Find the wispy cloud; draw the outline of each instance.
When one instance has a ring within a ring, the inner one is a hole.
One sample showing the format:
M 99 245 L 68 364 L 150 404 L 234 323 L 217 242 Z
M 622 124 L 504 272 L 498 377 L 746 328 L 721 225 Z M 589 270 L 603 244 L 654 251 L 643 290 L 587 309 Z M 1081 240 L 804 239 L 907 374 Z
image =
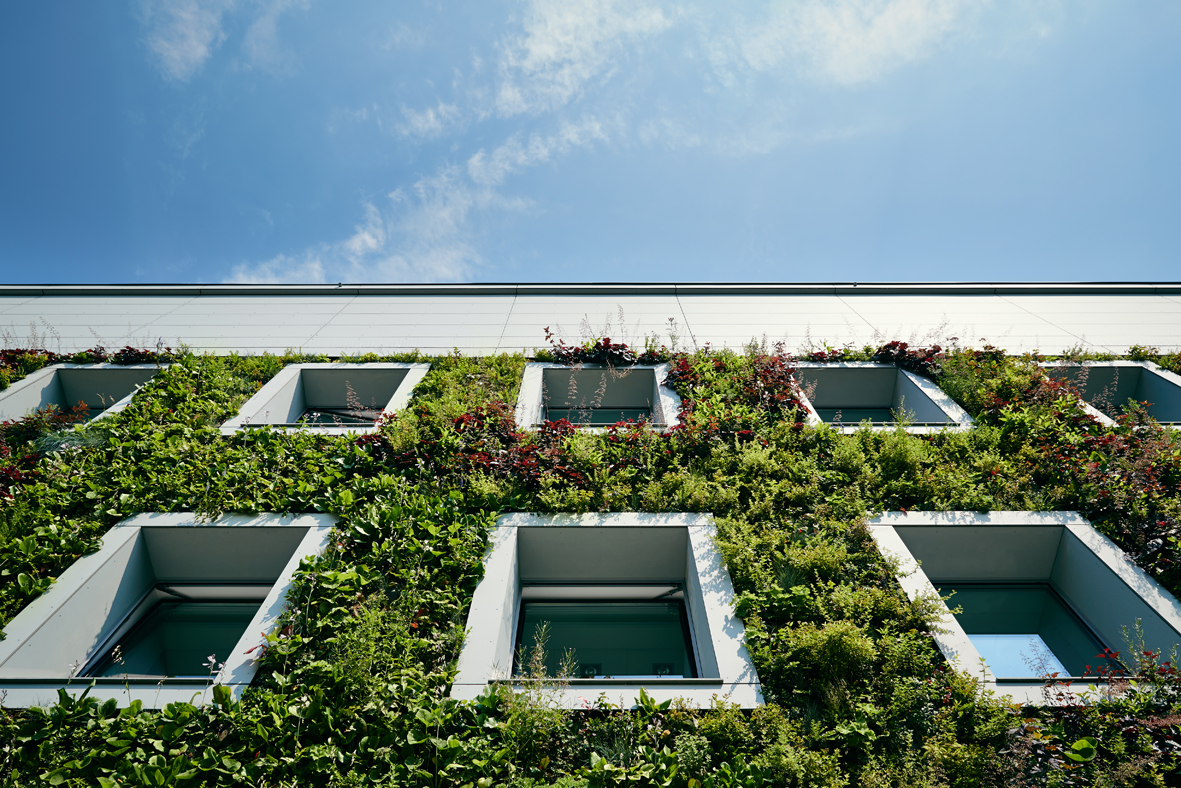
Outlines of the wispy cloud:
M 140 17 L 146 33 L 146 42 L 150 55 L 165 78 L 177 82 L 186 82 L 196 75 L 219 47 L 226 41 L 225 18 L 240 8 L 254 12 L 254 18 L 248 26 L 241 42 L 242 66 L 248 69 L 257 68 L 273 73 L 290 72 L 294 57 L 282 47 L 278 33 L 278 23 L 281 15 L 292 9 L 307 8 L 311 0 L 267 0 L 241 4 L 235 0 L 141 0 Z
M 498 185 L 510 174 L 521 169 L 549 161 L 554 157 L 576 147 L 584 147 L 596 141 L 606 141 L 608 136 L 602 123 L 597 118 L 589 117 L 578 123 L 562 123 L 557 132 L 549 135 L 533 134 L 523 141 L 519 135 L 515 135 L 490 153 L 480 150 L 469 159 L 467 169 L 473 183 L 486 187 Z
M 524 140 L 515 136 L 488 152 L 482 149 L 468 159 L 465 167 L 446 165 L 433 175 L 419 179 L 410 186 L 392 191 L 383 204 L 363 203 L 364 217 L 350 236 L 338 242 L 318 245 L 293 255 L 282 254 L 258 263 L 245 263 L 234 268 L 226 281 L 251 283 L 348 281 L 423 282 L 465 281 L 471 279 L 485 263 L 477 245 L 479 220 L 497 214 L 531 210 L 530 201 L 502 193 L 499 188 L 510 174 L 543 163 L 564 152 L 609 139 L 602 123 L 592 117 L 578 123 L 564 123 L 551 135 L 533 135 Z
M 380 126 L 380 119 L 376 117 L 379 113 L 379 107 L 374 103 L 371 113 L 370 107 L 360 107 L 355 109 L 337 108 L 331 111 L 326 125 L 327 131 L 331 134 L 337 133 L 340 129 L 360 124 L 369 120 L 371 115 L 378 120 Z
M 281 15 L 292 9 L 307 9 L 310 0 L 273 0 L 263 5 L 262 9 L 246 31 L 241 45 L 246 68 L 256 68 L 275 74 L 289 73 L 294 67 L 294 56 L 282 46 L 278 32 L 278 23 Z
M 383 45 L 385 49 L 408 50 L 416 50 L 422 48 L 428 39 L 424 31 L 412 28 L 399 21 L 390 31 Z
M 503 42 L 499 72 L 500 82 L 496 97 L 496 107 L 503 116 L 541 112 L 562 106 L 578 95 L 589 80 L 608 75 L 615 67 L 615 59 L 629 42 L 664 32 L 673 22 L 659 7 L 642 2 L 620 2 L 616 0 L 533 0 L 525 13 L 523 32 Z
M 901 65 L 927 56 L 961 26 L 967 16 L 982 7 L 983 0 L 813 0 L 805 2 L 774 7 L 766 17 L 741 26 L 737 32 L 742 53 L 750 67 L 760 72 L 793 67 L 802 62 L 810 75 L 841 84 L 853 84 L 877 79 Z
M 760 156 L 786 144 L 822 144 L 899 127 L 894 117 L 872 111 L 810 117 L 804 94 L 826 96 L 885 80 L 907 64 L 921 61 L 976 33 L 975 22 L 991 0 L 799 0 L 746 4 L 733 11 L 702 0 L 527 0 L 513 30 L 495 39 L 495 68 L 487 68 L 476 52 L 466 76 L 455 75 L 446 98 L 436 96 L 417 109 L 394 102 L 337 113 L 328 125 L 372 119 L 407 140 L 451 138 L 447 161 L 383 197 L 362 203 L 362 218 L 345 238 L 236 267 L 227 281 L 465 281 L 488 265 L 481 251 L 484 230 L 500 215 L 545 210 L 529 199 L 511 195 L 513 175 L 600 144 L 710 150 L 723 156 Z M 307 0 L 272 0 L 273 16 L 259 15 L 246 41 L 274 42 L 278 13 Z M 501 129 L 501 144 L 471 152 L 472 128 L 484 122 Z M 423 35 L 400 24 L 390 36 L 388 48 L 421 47 Z M 652 84 L 674 84 L 678 88 L 653 97 Z
M 144 0 L 141 6 L 141 19 L 147 31 L 146 44 L 157 66 L 166 78 L 176 81 L 187 81 L 198 71 L 226 37 L 222 25 L 223 14 L 234 6 L 234 0 Z
M 295 255 L 282 254 L 260 263 L 247 263 L 236 267 L 226 281 L 252 283 L 345 281 L 422 282 L 465 281 L 483 261 L 469 240 L 469 215 L 479 201 L 456 167 L 449 167 L 431 177 L 420 179 L 408 190 L 396 190 L 388 196 L 383 209 L 372 203 L 364 203 L 364 220 L 356 225 L 352 235 L 336 243 L 318 245 Z
M 401 109 L 403 121 L 397 125 L 398 131 L 404 136 L 427 139 L 437 137 L 449 130 L 460 120 L 461 114 L 459 109 L 456 105 L 439 101 L 436 107 L 429 107 L 419 112 L 404 106 Z

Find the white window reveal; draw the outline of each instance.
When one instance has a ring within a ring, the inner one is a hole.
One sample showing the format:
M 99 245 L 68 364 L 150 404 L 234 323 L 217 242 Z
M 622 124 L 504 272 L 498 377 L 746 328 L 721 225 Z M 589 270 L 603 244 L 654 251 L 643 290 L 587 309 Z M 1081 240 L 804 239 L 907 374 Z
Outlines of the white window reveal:
M 644 422 L 655 427 L 665 428 L 676 423 L 679 413 L 680 399 L 672 389 L 662 384 L 670 369 L 668 364 L 619 367 L 586 364 L 573 367 L 546 363 L 528 363 L 525 369 L 516 410 L 517 425 L 530 430 L 545 422 L 566 419 L 580 427 L 599 429 L 624 421 Z
M 0 393 L 0 421 L 17 419 L 52 406 L 64 413 L 75 411 L 83 415 L 83 422 L 117 413 L 129 404 L 137 390 L 153 378 L 163 367 L 155 364 L 127 365 L 104 363 L 90 365 L 60 364 L 38 370 Z
M 239 415 L 223 424 L 220 431 L 226 435 L 254 427 L 270 426 L 278 428 L 307 429 L 335 435 L 373 432 L 377 421 L 384 415 L 393 413 L 407 406 L 414 389 L 430 369 L 427 363 L 316 363 L 288 365 L 240 408 Z
M 544 673 L 551 678 L 565 672 L 561 701 L 567 708 L 605 692 L 612 702 L 634 703 L 642 687 L 658 700 L 681 697 L 705 706 L 716 693 L 748 709 L 762 704 L 761 686 L 743 640 L 743 625 L 733 612 L 733 588 L 714 543 L 715 528 L 710 515 L 621 513 L 600 515 L 504 515 L 498 520 L 482 580 L 477 588 L 468 617 L 469 634 L 461 653 L 452 697 L 474 699 L 492 683 L 533 678 L 530 661 L 540 636 L 544 636 Z
M 972 423 L 971 417 L 930 380 L 892 365 L 867 362 L 824 363 L 799 363 L 796 373 L 811 422 L 833 424 L 845 432 L 851 432 L 866 422 L 874 430 L 893 429 L 901 420 L 906 422 L 908 432 L 925 433 L 947 429 L 968 430 Z
M 1073 512 L 961 512 L 886 512 L 868 523 L 880 551 L 898 559 L 900 584 L 911 599 L 927 594 L 951 595 L 947 605 L 961 611 L 955 614 L 946 606 L 934 638 L 942 653 L 957 668 L 977 675 L 987 688 L 1025 703 L 1042 703 L 1045 677 L 1055 673 L 1058 680 L 1073 680 L 1077 691 L 1096 681 L 1095 670 L 1108 665 L 1102 656 L 1105 648 L 1126 652 L 1125 632 L 1141 626 L 1146 647 L 1168 653 L 1181 642 L 1181 604 L 1081 516 Z
M 255 653 L 284 611 L 288 589 L 301 560 L 323 550 L 337 518 L 327 515 L 227 515 L 207 523 L 190 513 L 140 514 L 116 524 L 104 537 L 101 549 L 78 560 L 10 622 L 0 643 L 0 690 L 11 708 L 54 704 L 59 687 L 78 695 L 92 683 L 91 696 L 128 703 L 136 698 L 152 709 L 174 701 L 189 701 L 212 683 L 225 684 L 238 699 L 256 675 Z M 213 670 L 208 665 L 210 654 L 216 657 Z

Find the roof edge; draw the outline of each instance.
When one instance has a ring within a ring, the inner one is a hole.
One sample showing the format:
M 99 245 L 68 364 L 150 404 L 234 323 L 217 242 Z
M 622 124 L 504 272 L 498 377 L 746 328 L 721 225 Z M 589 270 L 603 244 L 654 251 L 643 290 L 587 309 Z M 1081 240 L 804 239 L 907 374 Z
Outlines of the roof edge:
M 848 282 L 826 283 L 704 283 L 546 283 L 426 284 L 31 284 L 0 284 L 0 296 L 18 297 L 201 296 L 496 296 L 587 295 L 630 296 L 655 295 L 688 296 L 730 295 L 1087 295 L 1181 295 L 1181 282 Z

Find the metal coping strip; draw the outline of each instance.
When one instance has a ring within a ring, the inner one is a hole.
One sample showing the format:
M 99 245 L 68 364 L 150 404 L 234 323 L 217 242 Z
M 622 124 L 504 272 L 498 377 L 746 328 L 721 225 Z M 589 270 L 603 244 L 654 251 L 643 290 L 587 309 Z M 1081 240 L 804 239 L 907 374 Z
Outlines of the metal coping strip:
M 542 295 L 568 296 L 579 295 L 624 296 L 657 295 L 676 296 L 747 295 L 1181 295 L 1181 282 L 885 282 L 701 283 L 515 283 L 459 284 L 179 284 L 0 284 L 0 296 L 38 297 L 49 296 L 115 297 L 160 296 L 358 296 L 381 295 L 412 296 L 519 296 Z

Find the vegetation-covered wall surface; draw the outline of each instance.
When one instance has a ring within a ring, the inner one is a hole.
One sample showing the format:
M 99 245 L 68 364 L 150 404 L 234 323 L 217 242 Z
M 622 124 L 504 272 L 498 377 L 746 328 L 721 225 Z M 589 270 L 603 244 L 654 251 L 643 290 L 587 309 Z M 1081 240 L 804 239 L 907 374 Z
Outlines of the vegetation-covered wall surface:
M 1011 357 L 996 349 L 874 348 L 815 351 L 804 361 L 880 360 L 930 377 L 977 419 L 971 431 L 925 435 L 805 426 L 790 379 L 794 358 L 776 349 L 682 352 L 653 346 L 640 353 L 600 340 L 538 352 L 539 359 L 564 363 L 665 361 L 684 408 L 677 428 L 663 434 L 629 423 L 592 435 L 559 421 L 522 433 L 511 419 L 525 356 L 354 358 L 432 363 L 409 408 L 369 436 L 333 438 L 298 430 L 255 429 L 224 438 L 216 428 L 285 364 L 326 359 L 298 355 L 245 357 L 166 353 L 171 362 L 119 415 L 74 427 L 69 413 L 46 414 L 0 425 L 0 624 L 6 624 L 117 521 L 139 512 L 329 512 L 342 519 L 328 552 L 301 565 L 282 625 L 269 635 L 257 680 L 239 703 L 216 691 L 158 710 L 65 695 L 50 708 L 0 710 L 0 781 L 7 785 L 492 786 L 826 786 L 1181 785 L 1181 682 L 1169 656 L 1126 647 L 1104 689 L 1061 706 L 1021 708 L 982 692 L 971 679 L 948 668 L 931 637 L 937 601 L 909 602 L 864 527 L 867 517 L 884 510 L 1078 510 L 1175 594 L 1181 590 L 1181 439 L 1133 407 L 1109 430 L 1087 415 L 1070 389 L 1043 376 L 1035 356 Z M 644 703 L 628 710 L 606 694 L 573 711 L 554 708 L 546 681 L 524 692 L 493 688 L 471 704 L 448 699 L 469 605 L 495 517 L 506 512 L 712 512 L 767 705 L 748 713 L 717 697 L 710 708 Z M 98 349 L 66 359 L 35 351 L 4 351 L 0 388 L 54 360 L 91 361 L 110 355 Z M 1131 355 L 1178 369 L 1181 359 L 1134 347 Z M 155 354 L 127 349 L 125 363 L 155 360 Z

